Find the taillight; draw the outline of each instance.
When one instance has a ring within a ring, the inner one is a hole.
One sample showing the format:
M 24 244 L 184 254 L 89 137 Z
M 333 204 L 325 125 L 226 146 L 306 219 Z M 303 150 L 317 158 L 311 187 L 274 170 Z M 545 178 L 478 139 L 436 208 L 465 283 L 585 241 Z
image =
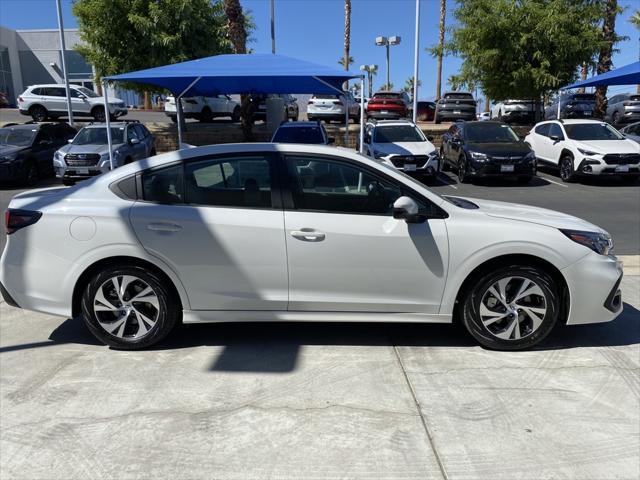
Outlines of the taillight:
M 42 213 L 37 211 L 14 209 L 7 209 L 5 212 L 5 224 L 6 234 L 8 235 L 12 234 L 18 230 L 36 223 L 42 215 Z

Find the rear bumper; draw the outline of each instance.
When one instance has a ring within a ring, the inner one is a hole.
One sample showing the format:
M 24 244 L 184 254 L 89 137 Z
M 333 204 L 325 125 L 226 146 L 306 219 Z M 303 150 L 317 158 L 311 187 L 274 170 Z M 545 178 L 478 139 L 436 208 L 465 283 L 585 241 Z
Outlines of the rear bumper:
M 623 273 L 621 264 L 616 257 L 599 255 L 590 251 L 584 258 L 562 270 L 569 288 L 570 304 L 567 324 L 588 324 L 612 321 L 622 312 L 623 304 L 619 287 Z
M 407 117 L 408 113 L 406 109 L 395 109 L 397 110 L 389 109 L 380 110 L 372 109 L 368 109 L 366 112 L 367 117 L 377 119 L 395 119 Z
M 436 117 L 440 120 L 476 120 L 476 116 L 475 111 L 461 111 L 461 113 L 455 113 L 451 110 L 445 110 L 443 111 L 436 111 Z

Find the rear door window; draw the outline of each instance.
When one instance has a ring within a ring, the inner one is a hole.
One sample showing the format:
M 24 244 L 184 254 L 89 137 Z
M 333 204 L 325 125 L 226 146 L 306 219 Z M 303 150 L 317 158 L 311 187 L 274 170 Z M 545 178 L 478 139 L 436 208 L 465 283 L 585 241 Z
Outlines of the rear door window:
M 563 132 L 561 128 L 558 124 L 553 123 L 550 127 L 548 137 L 557 136 L 560 140 L 564 140 L 564 136 Z
M 542 124 L 544 125 L 540 125 L 535 128 L 535 133 L 542 136 L 548 137 L 551 124 Z

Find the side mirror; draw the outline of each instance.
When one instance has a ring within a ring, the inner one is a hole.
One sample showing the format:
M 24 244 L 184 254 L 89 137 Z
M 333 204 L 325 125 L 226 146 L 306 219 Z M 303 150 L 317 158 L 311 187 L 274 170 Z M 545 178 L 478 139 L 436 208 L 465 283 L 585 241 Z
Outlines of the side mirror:
M 556 142 L 560 141 L 560 137 L 557 135 L 551 135 L 549 138 L 555 142 Z
M 404 219 L 406 223 L 422 223 L 426 220 L 425 216 L 418 213 L 419 209 L 418 205 L 412 198 L 405 196 L 401 196 L 393 203 L 393 217 L 396 219 Z
M 452 144 L 456 145 L 460 145 L 462 144 L 462 140 L 458 137 L 453 137 L 451 141 Z
M 429 135 L 426 137 L 429 142 L 432 142 L 434 139 L 434 137 L 430 135 Z
M 335 138 L 333 137 L 328 137 L 327 142 L 328 140 L 328 144 L 334 144 L 335 142 Z
M 73 138 L 69 138 L 68 140 L 67 138 L 67 141 L 70 145 L 73 141 Z
M 129 142 L 131 145 L 135 145 L 140 143 L 140 140 L 136 138 L 132 138 Z
M 86 95 L 82 94 L 79 93 L 78 96 L 78 98 L 82 100 L 86 100 L 87 99 Z

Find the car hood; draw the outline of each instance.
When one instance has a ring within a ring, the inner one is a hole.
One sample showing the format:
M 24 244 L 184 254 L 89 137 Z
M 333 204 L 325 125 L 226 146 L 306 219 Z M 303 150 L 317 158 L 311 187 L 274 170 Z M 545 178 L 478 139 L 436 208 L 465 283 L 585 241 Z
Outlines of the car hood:
M 468 143 L 467 148 L 471 151 L 477 152 L 492 156 L 512 156 L 525 155 L 531 151 L 530 147 L 523 142 L 514 142 L 512 143 Z
M 633 141 L 628 139 L 624 139 L 620 140 L 592 141 L 574 141 L 575 146 L 581 149 L 595 152 L 599 154 L 618 153 L 640 153 L 640 145 Z
M 378 151 L 382 152 L 387 155 L 426 155 L 436 150 L 434 146 L 431 142 L 428 141 L 424 142 L 400 142 L 394 143 L 376 144 L 374 148 Z
M 16 154 L 25 149 L 29 147 L 14 146 L 12 145 L 0 145 L 0 158 L 5 157 L 12 157 Z
M 494 217 L 528 222 L 547 226 L 557 228 L 578 230 L 607 233 L 603 229 L 591 223 L 577 217 L 557 211 L 527 205 L 496 201 L 486 200 L 471 198 L 465 198 L 463 199 L 476 204 L 481 212 L 487 215 Z
M 98 154 L 103 155 L 107 155 L 109 150 L 107 145 L 101 144 L 94 145 L 90 144 L 84 145 L 77 145 L 69 144 L 62 147 L 59 151 L 65 154 Z M 113 144 L 114 151 L 124 144 Z

